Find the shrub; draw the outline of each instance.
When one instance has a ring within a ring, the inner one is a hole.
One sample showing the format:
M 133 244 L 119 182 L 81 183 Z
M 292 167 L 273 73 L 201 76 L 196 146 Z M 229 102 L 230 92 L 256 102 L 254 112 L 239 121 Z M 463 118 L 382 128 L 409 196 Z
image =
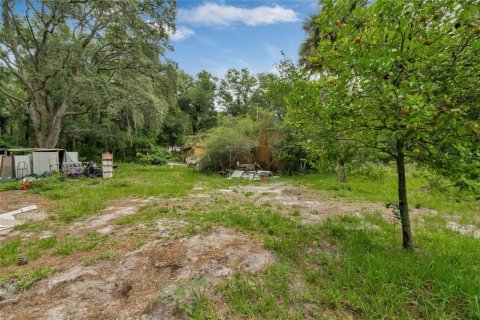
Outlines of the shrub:
M 181 162 L 181 155 L 178 153 L 169 152 L 163 147 L 156 145 L 150 145 L 148 154 L 144 155 L 139 154 L 138 157 L 139 161 L 146 164 L 160 165 L 164 165 L 170 162 Z
M 251 163 L 253 160 L 253 152 L 257 145 L 258 141 L 258 126 L 250 117 L 244 118 L 233 118 L 225 119 L 221 125 L 209 131 L 207 136 L 203 142 L 206 147 L 205 152 L 200 161 L 200 170 L 206 172 L 212 172 L 217 171 L 223 168 L 228 168 L 234 166 L 237 162 L 244 163 Z

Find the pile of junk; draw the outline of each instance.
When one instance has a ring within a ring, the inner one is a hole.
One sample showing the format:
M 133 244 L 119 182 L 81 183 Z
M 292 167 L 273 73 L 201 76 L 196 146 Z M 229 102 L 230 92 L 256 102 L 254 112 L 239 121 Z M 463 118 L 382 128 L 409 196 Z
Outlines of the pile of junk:
M 95 163 L 91 161 L 85 162 L 80 162 L 78 158 L 78 152 L 70 152 L 63 149 L 29 148 L 22 148 L 20 149 L 0 149 L 0 182 L 12 180 L 18 180 L 32 178 L 42 178 L 47 177 L 54 173 L 59 172 L 64 178 L 77 178 L 83 176 L 94 177 L 98 177 L 102 176 L 102 169 L 97 167 Z

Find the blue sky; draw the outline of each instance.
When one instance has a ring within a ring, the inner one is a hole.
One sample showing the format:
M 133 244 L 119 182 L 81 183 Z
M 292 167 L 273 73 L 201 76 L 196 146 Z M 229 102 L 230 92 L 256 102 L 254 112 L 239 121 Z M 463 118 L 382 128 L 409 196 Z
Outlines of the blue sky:
M 205 1 L 197 0 L 178 0 L 177 33 L 173 36 L 172 43 L 175 50 L 167 55 L 179 64 L 180 68 L 193 75 L 202 70 L 207 70 L 219 78 L 230 68 L 247 68 L 254 73 L 272 71 L 281 58 L 281 50 L 285 53 L 287 57 L 296 60 L 299 45 L 305 36 L 301 27 L 303 19 L 317 9 L 317 0 L 243 0 L 227 1 L 209 0 Z

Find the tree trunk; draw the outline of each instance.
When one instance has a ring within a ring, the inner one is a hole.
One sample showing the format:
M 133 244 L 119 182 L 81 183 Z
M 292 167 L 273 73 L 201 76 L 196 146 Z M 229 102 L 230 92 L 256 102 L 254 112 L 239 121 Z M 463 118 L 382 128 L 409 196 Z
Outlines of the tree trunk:
M 408 208 L 407 195 L 406 181 L 405 170 L 405 165 L 403 149 L 403 141 L 397 141 L 397 152 L 396 161 L 397 167 L 398 187 L 398 191 L 399 207 L 402 230 L 403 248 L 413 250 L 414 246 L 411 228 Z
M 55 148 L 57 145 L 63 119 L 67 115 L 67 111 L 72 104 L 76 94 L 74 91 L 70 91 L 65 97 L 58 109 L 54 108 L 48 95 L 45 99 L 47 103 L 44 105 L 38 102 L 41 100 L 35 95 L 29 105 L 28 111 L 33 124 L 36 139 L 39 147 L 44 148 Z
M 345 160 L 342 158 L 340 158 L 338 164 L 337 181 L 341 183 L 345 183 L 346 181 L 345 164 Z

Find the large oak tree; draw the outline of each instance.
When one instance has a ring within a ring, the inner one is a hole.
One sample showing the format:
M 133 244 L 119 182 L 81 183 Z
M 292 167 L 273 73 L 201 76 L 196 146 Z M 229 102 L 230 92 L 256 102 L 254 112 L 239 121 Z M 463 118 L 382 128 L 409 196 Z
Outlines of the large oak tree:
M 160 60 L 168 46 L 168 38 L 173 31 L 176 7 L 173 0 L 161 0 L 125 1 L 106 0 L 98 1 L 82 0 L 30 1 L 2 0 L 1 7 L 0 46 L 0 60 L 19 80 L 28 96 L 25 102 L 33 125 L 38 145 L 42 147 L 56 147 L 63 120 L 68 116 L 86 113 L 91 107 L 100 107 L 91 101 L 96 92 L 115 92 L 121 82 L 123 89 L 130 88 L 135 91 L 140 88 L 134 84 L 149 77 L 160 67 Z M 0 92 L 12 99 L 22 100 L 22 97 L 15 97 L 13 92 L 2 86 Z M 130 101 L 129 105 L 134 105 L 136 101 Z

